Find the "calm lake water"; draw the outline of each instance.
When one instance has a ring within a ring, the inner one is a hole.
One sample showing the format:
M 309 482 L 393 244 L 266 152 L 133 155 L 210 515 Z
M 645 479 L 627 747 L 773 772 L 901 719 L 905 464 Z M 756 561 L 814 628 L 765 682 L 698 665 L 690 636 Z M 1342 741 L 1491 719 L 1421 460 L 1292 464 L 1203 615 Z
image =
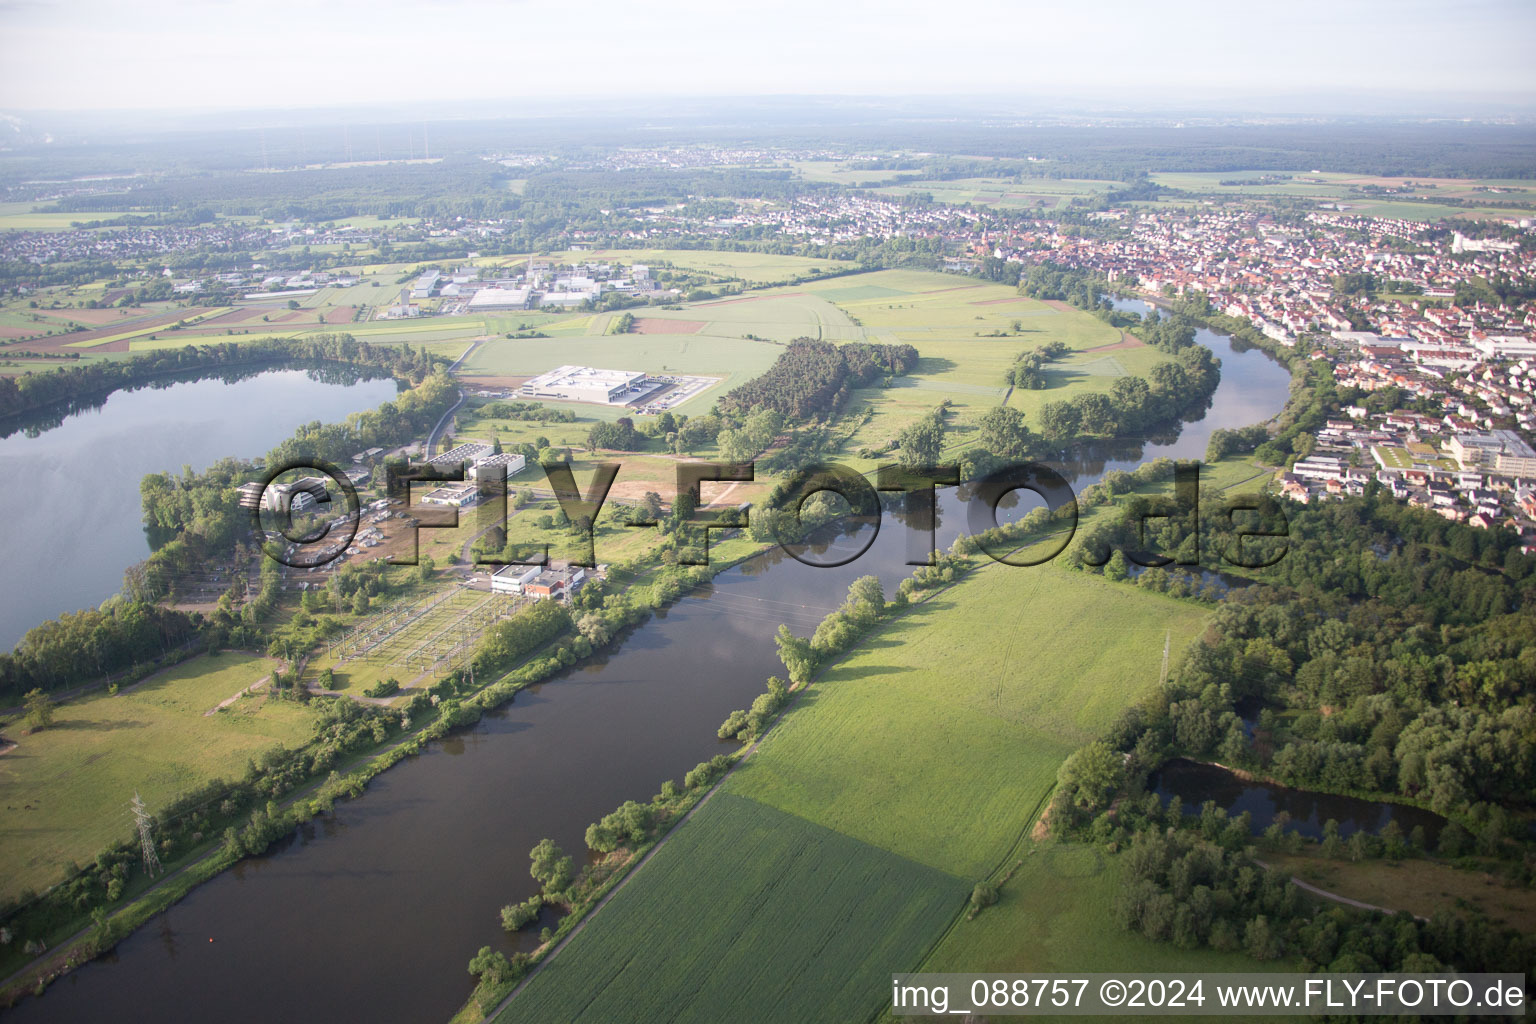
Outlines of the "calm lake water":
M 259 457 L 309 421 L 335 422 L 354 412 L 376 407 L 397 395 L 394 379 L 359 379 L 348 371 L 275 369 L 230 382 L 215 377 L 112 393 L 100 407 L 68 415 L 61 424 L 30 437 L 24 429 L 0 440 L 0 472 L 8 484 L 0 493 L 0 519 L 7 529 L 1 548 L 10 585 L 0 589 L 0 645 L 9 650 L 31 628 L 62 613 L 96 606 L 120 589 L 125 569 L 151 553 L 142 522 L 140 481 L 153 472 L 179 473 L 186 464 L 199 471 L 223 456 Z
M 375 779 L 364 798 L 339 805 L 332 816 L 284 847 L 210 881 L 120 945 L 113 958 L 89 964 L 11 1012 L 16 1021 L 118 1021 L 125 1006 L 147 1021 L 267 1024 L 276 1014 L 288 1021 L 445 1022 L 472 989 L 466 963 L 485 944 L 511 953 L 534 936 L 508 937 L 499 926 L 498 909 L 533 894 L 527 851 L 546 836 L 571 853 L 583 851 L 585 827 L 627 799 L 645 800 L 700 761 L 736 746 L 716 740 L 715 729 L 731 710 L 746 706 L 771 674 L 782 673 L 772 638 L 780 622 L 806 636 L 859 575 L 878 574 L 889 592 L 908 574 L 906 531 L 889 514 L 871 548 L 841 568 L 812 568 L 774 551 L 731 570 L 631 634 L 611 654 L 518 695 L 515 703 Z M 1211 429 L 1245 425 L 1279 412 L 1287 396 L 1288 372 L 1260 351 L 1235 352 L 1226 338 L 1203 330 L 1198 337 L 1222 359 L 1222 383 L 1204 417 L 1156 443 L 1105 445 L 1059 467 L 1079 490 L 1112 468 L 1130 469 L 1155 456 L 1202 458 Z M 938 542 L 945 547 L 961 532 L 965 517 L 953 490 L 941 490 Z M 856 536 L 837 546 L 863 545 Z
M 1289 829 L 1320 841 L 1326 820 L 1337 820 L 1340 834 L 1345 839 L 1359 830 L 1377 834 L 1390 820 L 1396 820 L 1406 836 L 1415 826 L 1423 826 L 1428 841 L 1433 845 L 1446 821 L 1440 816 L 1413 806 L 1318 793 L 1259 782 L 1247 782 L 1221 768 L 1177 758 L 1163 767 L 1150 784 L 1165 802 L 1178 795 L 1185 816 L 1198 816 L 1202 802 L 1212 800 L 1234 817 L 1246 811 L 1251 814 L 1255 834 L 1267 827 L 1282 810 L 1290 815 Z

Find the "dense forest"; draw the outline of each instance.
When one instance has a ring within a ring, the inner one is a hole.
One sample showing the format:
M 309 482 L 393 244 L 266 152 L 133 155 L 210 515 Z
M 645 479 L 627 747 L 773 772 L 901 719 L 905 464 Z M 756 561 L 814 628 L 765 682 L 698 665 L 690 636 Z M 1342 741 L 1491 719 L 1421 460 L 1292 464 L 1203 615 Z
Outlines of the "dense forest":
M 524 153 L 581 164 L 602 148 L 656 146 L 662 126 L 668 145 L 816 147 L 847 153 L 916 150 L 923 154 L 864 159 L 862 168 L 938 178 L 971 176 L 978 171 L 1013 176 L 1131 180 L 1146 171 L 1324 170 L 1398 176 L 1531 177 L 1536 166 L 1536 137 L 1529 125 L 1464 122 L 1409 123 L 1390 117 L 1313 118 L 1304 123 L 1232 124 L 1067 125 L 1021 118 L 1002 102 L 956 117 L 953 103 L 932 103 L 927 117 L 914 117 L 912 101 L 886 107 L 866 100 L 846 106 L 790 100 L 759 104 L 723 103 L 706 99 L 674 105 L 666 112 L 609 98 L 598 108 L 558 118 L 498 118 L 384 122 L 366 118 L 337 122 L 297 114 L 287 126 L 265 123 L 259 135 L 248 126 L 184 117 L 175 124 L 128 125 L 124 119 L 71 123 L 82 116 L 55 113 L 36 131 L 53 136 L 53 144 L 17 145 L 0 166 L 6 177 L 21 181 L 82 175 L 161 173 L 169 167 L 182 176 L 354 160 L 401 160 L 428 152 L 449 159 L 497 152 Z
M 853 388 L 872 384 L 877 377 L 902 375 L 917 363 L 917 351 L 913 346 L 854 343 L 840 345 L 803 338 L 793 341 L 763 375 L 734 389 L 720 400 L 720 410 L 729 415 L 745 415 L 759 408 L 770 408 L 795 421 L 828 416 L 839 410 Z
M 1368 496 L 1315 506 L 1283 505 L 1289 536 L 1248 545 L 1285 545 L 1282 557 L 1260 575 L 1268 585 L 1236 586 L 1222 599 L 1206 638 L 1191 649 L 1173 681 L 1152 699 L 1128 713 L 1109 739 L 1114 748 L 1131 754 L 1135 769 L 1148 772 L 1168 756 L 1213 757 L 1307 788 L 1377 794 L 1416 801 L 1471 826 L 1493 852 L 1519 832 L 1511 811 L 1530 810 L 1536 789 L 1536 629 L 1536 558 L 1520 554 L 1517 538 L 1456 524 L 1373 491 Z M 1133 501 L 1123 504 L 1121 518 L 1088 534 L 1079 553 L 1140 549 L 1137 520 L 1149 508 Z M 1169 516 L 1146 520 L 1147 543 L 1157 552 L 1192 554 L 1188 510 L 1160 509 Z M 1201 547 L 1229 549 L 1232 536 L 1209 529 L 1224 518 L 1218 505 L 1202 516 Z M 1259 716 L 1251 737 L 1237 712 L 1240 705 Z M 1150 568 L 1136 577 L 1140 584 L 1157 587 L 1160 577 Z M 1085 566 L 1083 555 L 1069 553 L 1068 565 Z M 1114 555 L 1101 571 L 1118 576 Z
M 1232 817 L 1209 800 L 1196 817 L 1146 791 L 1150 774 L 1172 757 L 1205 759 L 1304 789 L 1421 804 L 1450 819 L 1435 838 L 1389 823 L 1377 834 L 1357 832 L 1344 841 L 1335 822 L 1324 823 L 1321 857 L 1400 860 L 1431 855 L 1501 874 L 1513 884 L 1531 884 L 1536 873 L 1527 826 L 1536 787 L 1536 559 L 1520 553 L 1517 538 L 1457 524 L 1395 501 L 1373 488 L 1365 496 L 1312 507 L 1283 502 L 1288 537 L 1255 542 L 1285 556 L 1257 575 L 1268 584 L 1203 589 L 1218 606 L 1208 629 L 1160 691 L 1125 712 L 1106 738 L 1081 749 L 1063 765 L 1051 812 L 1052 829 L 1126 854 L 1128 879 L 1114 906 L 1121 925 L 1159 941 L 1247 952 L 1258 959 L 1298 958 L 1311 968 L 1335 971 L 1529 971 L 1536 958 L 1534 938 L 1475 918 L 1439 913 L 1426 920 L 1331 905 L 1321 910 L 1284 877 L 1254 859 L 1254 845 L 1294 854 L 1306 843 L 1281 814 L 1256 838 L 1248 814 Z M 1201 496 L 1205 511 L 1136 497 L 1122 502 L 1118 519 L 1094 528 L 1066 564 L 1165 591 L 1178 576 L 1155 567 L 1131 574 L 1123 551 L 1179 552 L 1190 565 L 1228 548 L 1234 538 L 1215 492 Z M 1202 528 L 1198 543 L 1190 530 L 1197 514 Z

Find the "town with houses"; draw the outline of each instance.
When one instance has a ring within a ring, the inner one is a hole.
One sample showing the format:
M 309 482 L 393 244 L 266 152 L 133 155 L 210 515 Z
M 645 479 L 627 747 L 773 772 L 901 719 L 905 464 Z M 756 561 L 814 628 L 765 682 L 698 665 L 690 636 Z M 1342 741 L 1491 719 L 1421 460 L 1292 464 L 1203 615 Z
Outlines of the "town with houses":
M 1361 492 L 1373 480 L 1409 503 L 1474 526 L 1515 530 L 1536 551 L 1536 452 L 1529 439 L 1536 430 L 1536 305 L 1467 299 L 1471 279 L 1533 281 L 1536 250 L 1514 240 L 1469 238 L 1458 231 L 1428 231 L 1422 223 L 1314 212 L 1300 225 L 1282 225 L 1251 211 L 1202 214 L 1129 213 L 1130 235 L 1107 240 L 1044 233 L 1045 249 L 994 247 L 993 257 L 1093 269 L 1131 290 L 1152 296 L 1201 293 L 1216 311 L 1247 321 L 1278 346 L 1329 361 L 1338 385 L 1364 392 L 1394 391 L 1391 407 L 1375 411 L 1359 403 L 1317 430 L 1310 448 L 1279 477 L 1283 494 L 1302 502 Z M 1341 292 L 1338 284 L 1367 275 L 1380 284 L 1375 294 Z M 1530 237 L 1529 219 L 1511 225 Z

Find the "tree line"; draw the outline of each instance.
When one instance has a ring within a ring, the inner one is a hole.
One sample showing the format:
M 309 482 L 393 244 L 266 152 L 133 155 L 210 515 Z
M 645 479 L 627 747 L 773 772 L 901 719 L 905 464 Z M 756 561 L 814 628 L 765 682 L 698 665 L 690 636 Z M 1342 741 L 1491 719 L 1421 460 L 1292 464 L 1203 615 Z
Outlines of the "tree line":
M 763 375 L 732 390 L 721 399 L 719 409 L 726 414 L 744 415 L 761 407 L 771 408 L 790 420 L 805 420 L 815 417 L 827 417 L 839 411 L 852 389 L 870 384 L 880 376 L 902 376 L 917 363 L 918 354 L 914 346 L 853 343 L 841 345 L 804 338 L 792 341 Z
M 297 340 L 261 339 L 241 343 L 227 342 L 142 353 L 121 361 L 98 361 L 44 373 L 27 374 L 17 378 L 0 377 L 0 420 L 35 411 L 60 402 L 94 398 L 93 406 L 114 390 L 138 386 L 165 375 L 255 363 L 296 362 L 340 362 L 362 369 L 372 369 L 418 383 L 446 361 L 422 349 L 409 346 L 377 346 L 356 340 L 351 334 L 322 334 Z

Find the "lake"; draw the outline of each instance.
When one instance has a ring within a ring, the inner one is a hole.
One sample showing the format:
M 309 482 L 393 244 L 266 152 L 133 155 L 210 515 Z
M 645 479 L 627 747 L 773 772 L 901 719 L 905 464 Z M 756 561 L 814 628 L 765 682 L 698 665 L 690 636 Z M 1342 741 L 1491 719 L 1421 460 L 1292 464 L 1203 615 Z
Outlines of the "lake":
M 0 493 L 0 519 L 6 523 L 8 539 L 3 546 L 7 579 L 27 582 L 0 589 L 0 644 L 10 650 L 30 628 L 62 613 L 95 607 L 120 589 L 126 569 L 151 553 L 142 520 L 140 481 L 154 472 L 180 473 L 184 465 L 200 471 L 224 456 L 260 457 L 308 421 L 334 422 L 392 399 L 399 391 L 393 378 L 362 379 L 349 370 L 328 367 L 323 370 L 271 369 L 233 382 L 212 376 L 111 393 L 99 407 L 67 415 L 61 424 L 31 436 L 24 429 L 0 440 L 0 469 L 9 487 Z

